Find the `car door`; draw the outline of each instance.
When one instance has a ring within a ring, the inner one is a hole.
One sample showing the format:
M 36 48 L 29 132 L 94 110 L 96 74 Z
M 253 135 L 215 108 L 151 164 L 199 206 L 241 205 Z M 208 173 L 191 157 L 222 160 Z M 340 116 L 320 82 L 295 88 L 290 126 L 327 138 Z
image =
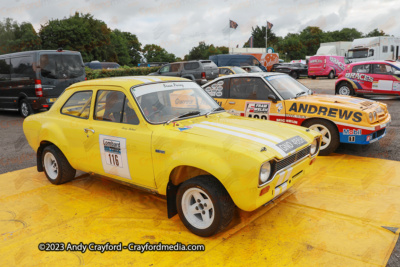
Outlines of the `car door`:
M 167 72 L 166 70 L 163 74 L 160 69 L 161 75 L 166 76 L 180 77 L 181 75 L 181 64 L 179 63 L 171 63 L 173 64 L 168 64 L 169 68 Z
M 230 78 L 223 78 L 208 85 L 202 88 L 212 97 L 213 97 L 220 106 L 226 109 L 226 104 L 228 96 L 229 84 L 229 82 Z
M 391 66 L 389 64 L 383 63 L 374 63 L 376 64 L 371 64 L 372 68 L 372 78 L 373 76 L 372 90 L 379 93 L 379 92 L 386 93 L 394 93 L 394 90 L 397 94 L 399 90 L 400 90 L 398 82 L 399 82 L 396 76 L 394 76 L 395 69 Z
M 261 77 L 242 77 L 238 78 L 231 78 L 229 88 L 229 98 L 226 104 L 226 110 L 232 114 L 247 117 L 259 119 L 279 121 L 284 122 L 285 120 L 285 112 L 284 101 L 280 101 L 278 97 L 275 93 Z M 277 100 L 273 100 L 274 97 Z
M 125 95 L 123 91 L 113 89 L 99 88 L 95 93 L 94 110 L 89 134 L 92 144 L 88 149 L 88 156 L 92 163 L 90 167 L 92 172 L 118 179 L 127 182 L 150 188 L 155 188 L 151 154 L 151 137 L 152 133 L 145 123 L 141 122 L 137 115 L 139 112 L 132 97 Z
M 371 73 L 371 65 L 369 64 L 361 64 L 357 65 L 353 65 L 351 73 L 346 73 L 345 77 L 350 78 L 355 84 L 356 86 L 357 87 L 353 88 L 356 92 L 364 90 L 368 91 L 372 91 L 373 82 L 375 79 L 374 77 L 375 75 Z

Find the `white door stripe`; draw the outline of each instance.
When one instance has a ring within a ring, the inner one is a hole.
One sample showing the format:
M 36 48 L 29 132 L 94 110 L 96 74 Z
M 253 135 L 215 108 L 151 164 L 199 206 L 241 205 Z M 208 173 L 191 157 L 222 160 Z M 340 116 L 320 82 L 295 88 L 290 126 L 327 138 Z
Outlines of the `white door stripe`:
M 212 122 L 204 121 L 202 123 L 228 129 L 237 131 L 245 133 L 250 134 L 264 138 L 279 143 L 283 141 L 283 139 L 270 135 L 263 133 L 251 130 L 245 129 L 238 127 L 231 126 Z
M 267 140 L 248 135 L 223 129 L 210 126 L 201 124 L 193 124 L 192 126 L 198 127 L 219 132 L 238 137 L 257 142 L 261 144 L 270 146 L 271 147 L 279 153 L 282 157 L 286 157 L 288 155 L 283 150 L 278 147 L 273 143 Z

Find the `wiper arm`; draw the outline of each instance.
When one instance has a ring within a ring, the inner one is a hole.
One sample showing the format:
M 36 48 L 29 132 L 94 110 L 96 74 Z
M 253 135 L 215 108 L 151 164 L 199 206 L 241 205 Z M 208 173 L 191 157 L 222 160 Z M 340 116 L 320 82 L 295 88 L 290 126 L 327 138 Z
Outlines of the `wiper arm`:
M 224 108 L 220 107 L 216 107 L 218 108 L 214 108 L 210 111 L 205 114 L 206 117 L 212 113 L 217 111 L 224 110 Z
M 177 119 L 186 117 L 188 116 L 197 115 L 201 113 L 200 111 L 191 111 L 184 113 L 167 121 L 166 123 L 167 125 L 173 121 Z
M 302 91 L 304 92 L 301 92 L 297 93 L 295 98 L 296 98 L 302 95 L 302 94 L 306 94 L 306 92 Z

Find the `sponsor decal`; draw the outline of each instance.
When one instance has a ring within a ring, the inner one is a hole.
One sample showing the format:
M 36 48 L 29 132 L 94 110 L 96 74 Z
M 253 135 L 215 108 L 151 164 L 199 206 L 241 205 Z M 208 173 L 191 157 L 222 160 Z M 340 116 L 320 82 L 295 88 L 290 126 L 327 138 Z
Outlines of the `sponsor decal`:
M 217 97 L 222 97 L 223 93 L 221 92 L 216 92 L 215 95 Z
M 340 68 L 340 69 L 344 70 L 345 67 L 344 63 L 340 62 L 337 58 L 333 57 L 331 57 L 328 59 Z
M 298 124 L 298 122 L 294 120 L 287 119 L 286 121 L 287 123 Z
M 374 78 L 370 76 L 363 73 L 346 73 L 345 76 L 347 78 L 359 80 L 370 82 L 373 82 Z
M 366 139 L 366 141 L 370 141 L 372 139 L 372 135 L 368 135 Z
M 287 114 L 286 117 L 289 117 L 302 119 L 308 118 L 306 116 L 300 115 Z
M 156 149 L 155 152 L 158 153 L 165 154 L 165 151 L 164 150 L 160 150 Z
M 286 153 L 288 153 L 308 143 L 307 142 L 307 141 L 303 139 L 303 138 L 299 136 L 296 136 L 277 144 L 276 146 L 277 146 L 281 149 Z
M 349 142 L 355 142 L 355 136 L 349 136 L 348 139 Z
M 219 82 L 218 80 L 217 85 L 221 86 L 225 83 L 224 82 L 223 80 L 220 81 Z
M 192 128 L 191 126 L 186 126 L 184 127 L 177 128 L 181 131 L 183 131 L 188 130 Z
M 315 60 L 311 60 L 310 63 L 322 63 L 324 62 L 320 59 L 313 59 Z
M 360 122 L 362 119 L 362 114 L 361 112 L 357 112 L 336 108 L 320 106 L 319 107 L 315 105 L 303 104 L 293 103 L 289 110 L 289 112 L 293 111 L 294 112 L 319 115 L 345 120 L 351 120 L 355 122 Z
M 119 176 L 125 178 L 131 179 L 128 164 L 127 154 L 126 147 L 126 139 L 117 137 L 103 135 L 99 135 L 99 142 L 103 168 L 105 172 L 111 174 Z
M 356 130 L 356 129 L 351 130 L 353 129 L 343 129 L 343 135 L 362 135 L 362 130 L 360 129 Z
M 393 91 L 400 91 L 400 82 L 393 82 Z
M 276 119 L 277 122 L 285 122 L 285 119 Z
M 262 119 L 266 120 L 270 119 L 268 118 L 270 103 L 268 102 L 246 102 L 245 111 L 246 116 L 252 118 Z
M 277 106 L 277 110 L 279 114 L 283 108 L 283 107 L 282 103 L 279 103 L 275 106 Z

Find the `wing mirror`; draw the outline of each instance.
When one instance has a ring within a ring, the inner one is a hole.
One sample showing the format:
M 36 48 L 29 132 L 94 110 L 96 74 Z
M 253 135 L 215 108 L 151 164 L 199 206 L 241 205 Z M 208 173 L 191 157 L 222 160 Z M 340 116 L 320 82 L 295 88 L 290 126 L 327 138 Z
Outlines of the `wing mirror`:
M 397 69 L 394 73 L 394 75 L 400 76 L 400 71 L 398 70 Z
M 271 94 L 268 95 L 268 100 L 270 100 L 274 103 L 278 102 L 277 101 L 277 99 L 275 95 Z

